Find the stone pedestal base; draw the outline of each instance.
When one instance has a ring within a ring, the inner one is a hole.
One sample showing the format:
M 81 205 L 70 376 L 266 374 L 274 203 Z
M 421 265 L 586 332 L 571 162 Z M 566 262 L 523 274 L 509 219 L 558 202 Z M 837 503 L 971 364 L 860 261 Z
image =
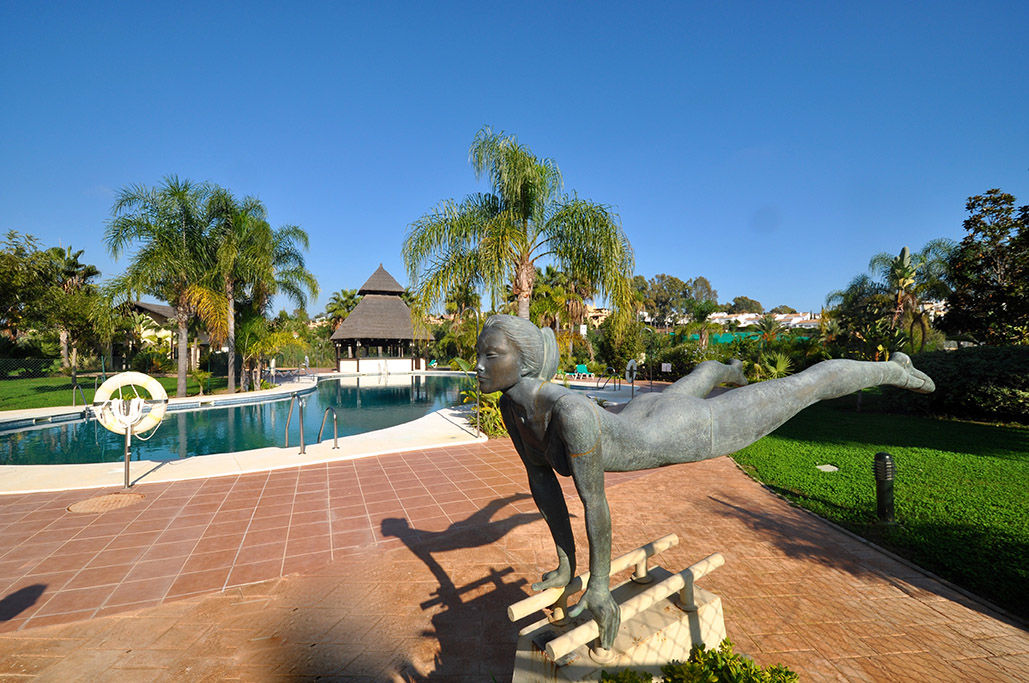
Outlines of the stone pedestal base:
M 610 661 L 600 664 L 593 659 L 588 645 L 583 645 L 555 662 L 544 651 L 548 642 L 589 619 L 588 612 L 564 626 L 556 626 L 544 618 L 520 631 L 512 681 L 519 683 L 598 681 L 601 671 L 628 667 L 660 675 L 660 666 L 672 660 L 687 660 L 692 645 L 700 644 L 713 649 L 726 637 L 721 601 L 719 597 L 694 585 L 695 609 L 687 611 L 680 608 L 677 594 L 663 599 L 630 620 L 623 622 L 612 647 Z M 616 587 L 612 592 L 617 603 L 621 604 L 651 586 L 634 584 L 630 581 Z M 651 573 L 657 583 L 672 575 L 656 566 Z

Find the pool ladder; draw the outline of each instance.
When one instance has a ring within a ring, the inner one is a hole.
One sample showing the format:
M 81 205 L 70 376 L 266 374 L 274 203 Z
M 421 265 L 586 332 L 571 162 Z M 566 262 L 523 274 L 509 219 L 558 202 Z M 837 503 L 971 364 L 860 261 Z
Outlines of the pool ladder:
M 304 433 L 304 419 L 303 415 L 306 402 L 306 398 L 300 397 L 295 393 L 292 394 L 285 427 L 285 447 L 289 447 L 289 429 L 293 412 L 294 405 L 299 403 L 299 415 L 300 449 L 299 454 L 306 454 L 306 447 Z M 333 438 L 334 442 L 333 449 L 338 449 L 338 425 L 337 414 L 334 408 L 330 406 L 326 408 L 318 435 L 317 441 L 321 441 L 322 436 L 327 418 L 331 411 L 333 419 L 333 430 L 334 434 Z
M 607 369 L 606 376 L 598 377 L 596 387 L 599 390 L 605 389 L 612 380 L 613 379 L 615 383 L 614 386 L 615 389 L 620 389 L 621 384 L 621 380 L 620 376 L 616 374 L 614 368 L 609 366 Z

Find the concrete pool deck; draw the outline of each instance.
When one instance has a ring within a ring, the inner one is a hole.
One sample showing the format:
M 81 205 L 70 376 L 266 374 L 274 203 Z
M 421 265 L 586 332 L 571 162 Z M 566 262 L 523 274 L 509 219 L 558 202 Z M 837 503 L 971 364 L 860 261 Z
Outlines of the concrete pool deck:
M 303 456 L 299 452 L 299 445 L 288 447 L 271 447 L 231 453 L 206 455 L 166 461 L 131 461 L 130 466 L 130 480 L 134 486 L 145 483 L 159 483 L 242 474 L 330 462 L 342 461 L 410 450 L 463 445 L 486 440 L 485 436 L 476 434 L 475 428 L 468 425 L 467 411 L 456 409 L 441 409 L 410 422 L 388 428 L 340 438 L 338 449 L 333 447 L 332 437 L 320 442 L 307 444 Z M 57 465 L 0 465 L 0 494 L 71 490 L 124 485 L 124 462 Z

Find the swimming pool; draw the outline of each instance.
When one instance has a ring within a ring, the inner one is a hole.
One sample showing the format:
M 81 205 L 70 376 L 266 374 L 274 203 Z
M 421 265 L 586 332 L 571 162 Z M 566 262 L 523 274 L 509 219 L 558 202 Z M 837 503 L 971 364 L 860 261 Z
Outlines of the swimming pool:
M 302 395 L 306 400 L 304 419 L 305 441 L 309 444 L 316 440 L 324 412 L 328 406 L 336 409 L 340 437 L 386 428 L 414 420 L 431 412 L 460 402 L 459 391 L 474 386 L 468 378 L 456 376 L 409 375 L 384 378 L 371 377 L 330 379 L 319 382 L 313 391 Z M 134 438 L 132 444 L 132 460 L 168 461 L 182 458 L 284 445 L 286 419 L 290 402 L 287 394 L 283 399 L 266 402 L 169 412 L 151 439 L 144 441 Z M 124 437 L 107 431 L 93 419 L 0 434 L 0 464 L 13 465 L 95 463 L 121 461 L 124 453 Z M 298 407 L 295 407 L 290 427 L 289 444 L 299 446 Z M 326 422 L 323 440 L 332 440 L 332 415 Z

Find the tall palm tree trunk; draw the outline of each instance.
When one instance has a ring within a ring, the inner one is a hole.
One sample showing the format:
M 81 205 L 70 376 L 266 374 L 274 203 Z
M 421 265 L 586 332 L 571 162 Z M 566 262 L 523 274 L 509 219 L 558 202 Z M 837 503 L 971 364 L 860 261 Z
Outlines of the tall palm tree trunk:
M 59 331 L 60 351 L 61 355 L 62 367 L 65 368 L 69 367 L 69 351 L 68 342 L 69 334 L 66 329 L 61 328 Z
M 516 272 L 514 287 L 513 289 L 516 294 L 518 316 L 527 320 L 530 319 L 530 306 L 535 276 L 535 266 L 527 256 L 520 259 Z
M 228 350 L 227 361 L 227 389 L 229 394 L 235 393 L 235 324 L 234 301 L 234 290 L 233 285 L 230 281 L 226 283 L 227 309 L 227 328 L 226 342 Z
M 186 311 L 182 309 L 177 309 L 178 335 L 178 351 L 177 380 L 176 397 L 185 397 L 187 394 L 186 388 L 187 376 L 187 368 L 189 359 L 188 346 L 188 320 Z

